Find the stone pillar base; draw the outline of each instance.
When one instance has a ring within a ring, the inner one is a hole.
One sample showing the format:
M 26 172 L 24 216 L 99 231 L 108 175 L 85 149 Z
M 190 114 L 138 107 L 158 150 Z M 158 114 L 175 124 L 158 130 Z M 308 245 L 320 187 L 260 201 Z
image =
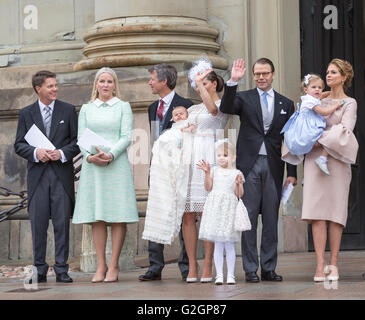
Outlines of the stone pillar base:
M 84 39 L 88 44 L 83 50 L 83 54 L 87 57 L 75 65 L 75 70 L 95 69 L 107 66 L 111 67 L 149 65 L 165 62 L 190 62 L 204 56 L 208 56 L 215 68 L 226 69 L 228 65 L 226 60 L 216 54 L 221 47 L 215 42 L 218 32 L 203 19 L 171 16 L 146 16 L 144 17 L 133 17 L 109 19 L 97 22 L 92 29 L 85 34 Z

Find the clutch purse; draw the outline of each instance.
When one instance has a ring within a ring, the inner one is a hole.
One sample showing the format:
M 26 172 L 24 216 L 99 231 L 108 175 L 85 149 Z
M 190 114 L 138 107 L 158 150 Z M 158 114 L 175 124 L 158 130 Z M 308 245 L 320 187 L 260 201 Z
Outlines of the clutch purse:
M 251 230 L 251 223 L 248 214 L 247 210 L 241 199 L 239 199 L 238 203 L 237 203 L 235 215 L 234 227 L 235 231 L 244 231 Z

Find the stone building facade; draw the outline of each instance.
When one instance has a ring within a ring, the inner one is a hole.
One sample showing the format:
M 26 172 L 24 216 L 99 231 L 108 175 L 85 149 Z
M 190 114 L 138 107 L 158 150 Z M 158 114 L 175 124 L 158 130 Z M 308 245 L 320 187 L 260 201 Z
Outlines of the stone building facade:
M 175 91 L 198 102 L 198 97 L 189 86 L 186 75 L 192 61 L 206 54 L 210 58 L 216 70 L 228 81 L 233 59 L 244 57 L 248 67 L 247 75 L 239 85 L 242 90 L 251 88 L 255 85 L 249 68 L 256 59 L 265 56 L 273 60 L 277 69 L 274 84 L 274 89 L 298 102 L 300 81 L 300 49 L 299 0 L 152 0 L 110 0 L 106 1 L 98 0 L 1 0 L 0 5 L 0 118 L 0 185 L 17 191 L 26 189 L 26 163 L 13 152 L 18 110 L 36 100 L 31 84 L 31 75 L 41 69 L 48 69 L 57 73 L 60 90 L 58 98 L 73 104 L 78 108 L 90 98 L 92 84 L 96 69 L 106 65 L 115 68 L 119 78 L 122 97 L 131 103 L 134 114 L 135 128 L 134 144 L 129 149 L 141 217 L 140 223 L 129 227 L 126 245 L 121 258 L 122 268 L 134 268 L 134 258 L 147 255 L 147 243 L 141 240 L 144 220 L 143 216 L 148 192 L 147 182 L 149 157 L 147 106 L 158 98 L 152 95 L 147 84 L 149 79 L 148 66 L 156 63 L 167 62 L 176 65 L 180 77 Z M 298 170 L 298 184 L 288 204 L 280 208 L 279 231 L 279 252 L 307 251 L 307 225 L 300 221 L 302 166 Z M 24 210 L 9 219 L 0 223 L 0 260 L 32 260 L 30 225 Z M 70 255 L 76 257 L 81 256 L 82 267 L 86 271 L 92 270 L 95 262 L 89 228 L 72 225 Z M 232 116 L 226 131 L 234 141 L 235 130 L 238 126 L 238 119 Z M 16 203 L 16 197 L 0 197 L 0 209 L 8 207 Z M 178 251 L 178 243 L 165 249 L 166 254 L 173 259 Z M 53 258 L 54 242 L 50 226 L 48 255 Z

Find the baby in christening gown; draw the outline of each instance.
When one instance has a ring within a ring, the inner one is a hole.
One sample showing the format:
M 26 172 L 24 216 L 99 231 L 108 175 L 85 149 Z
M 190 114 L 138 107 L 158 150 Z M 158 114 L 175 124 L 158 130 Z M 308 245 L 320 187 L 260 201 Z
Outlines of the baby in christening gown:
M 324 117 L 331 114 L 340 107 L 342 106 L 343 102 L 337 103 L 327 108 L 322 106 L 320 98 L 324 86 L 324 82 L 319 76 L 312 74 L 307 74 L 302 83 L 302 90 L 305 95 L 301 97 L 302 103 L 300 107 L 291 117 L 287 122 L 281 131 L 284 135 L 285 146 L 283 146 L 282 159 L 287 162 L 297 166 L 303 159 L 305 154 L 312 150 L 313 147 L 322 134 L 326 126 L 326 121 Z M 323 149 L 320 156 L 314 161 L 317 165 L 325 174 L 330 175 L 330 173 L 327 167 L 327 160 L 328 154 L 325 149 Z M 286 147 L 290 153 L 288 153 L 285 147 Z
M 144 230 L 142 236 L 143 239 L 170 245 L 180 230 L 182 217 L 185 205 L 188 179 L 189 162 L 185 161 L 189 156 L 184 157 L 185 152 L 189 153 L 190 150 L 189 145 L 191 134 L 195 129 L 194 125 L 189 124 L 187 108 L 181 106 L 176 106 L 172 113 L 172 119 L 174 122 L 171 129 L 165 131 L 161 135 L 155 142 L 152 149 L 152 157 L 150 171 L 150 185 L 147 206 Z
M 160 142 L 166 143 L 167 142 L 175 142 L 177 147 L 181 150 L 183 143 L 183 132 L 187 132 L 191 133 L 195 131 L 195 126 L 189 123 L 188 118 L 188 113 L 187 109 L 183 106 L 176 106 L 172 112 L 172 121 L 174 122 L 170 130 L 166 130 L 159 138 Z

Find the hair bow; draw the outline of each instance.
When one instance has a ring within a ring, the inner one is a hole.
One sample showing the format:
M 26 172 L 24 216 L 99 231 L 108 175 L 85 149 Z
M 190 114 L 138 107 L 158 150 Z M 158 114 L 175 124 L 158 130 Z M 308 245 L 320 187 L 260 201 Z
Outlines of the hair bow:
M 304 78 L 304 84 L 307 86 L 309 83 L 309 81 L 312 75 L 311 74 L 307 74 Z
M 215 148 L 217 149 L 221 144 L 228 143 L 229 141 L 229 139 L 227 138 L 223 139 L 221 139 L 216 142 L 215 143 Z

